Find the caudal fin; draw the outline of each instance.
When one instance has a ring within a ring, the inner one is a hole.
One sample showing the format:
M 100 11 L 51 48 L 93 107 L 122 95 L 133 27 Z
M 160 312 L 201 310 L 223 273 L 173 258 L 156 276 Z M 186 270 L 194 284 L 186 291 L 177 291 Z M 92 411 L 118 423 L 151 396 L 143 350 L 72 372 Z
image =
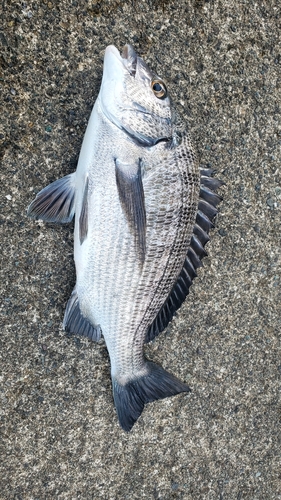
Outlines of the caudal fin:
M 175 395 L 182 392 L 190 392 L 190 388 L 174 376 L 166 371 L 161 367 L 152 362 L 147 362 L 145 366 L 149 369 L 147 375 L 132 380 L 125 385 L 121 385 L 116 378 L 112 378 L 114 400 L 120 425 L 126 432 L 130 431 L 136 421 L 141 414 L 145 404 L 156 400 Z

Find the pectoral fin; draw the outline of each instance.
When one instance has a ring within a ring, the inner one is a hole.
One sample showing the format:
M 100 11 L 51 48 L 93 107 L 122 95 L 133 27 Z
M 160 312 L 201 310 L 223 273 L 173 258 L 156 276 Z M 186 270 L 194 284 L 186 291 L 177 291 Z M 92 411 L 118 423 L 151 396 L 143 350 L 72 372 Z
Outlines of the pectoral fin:
M 28 208 L 27 213 L 32 218 L 44 220 L 48 222 L 66 223 L 71 221 L 74 215 L 75 209 L 74 203 L 75 201 L 75 173 L 73 173 L 55 181 L 39 192 Z
M 139 253 L 140 259 L 143 263 L 145 257 L 146 243 L 146 216 L 144 192 L 143 187 L 141 171 L 141 160 L 135 164 L 127 164 L 115 159 L 116 173 L 116 179 L 119 196 L 120 201 L 128 222 L 130 228 L 133 234 L 137 249 Z
M 80 244 L 82 245 L 87 236 L 88 230 L 88 176 L 85 183 L 85 184 L 82 203 L 82 206 L 79 219 L 79 232 Z

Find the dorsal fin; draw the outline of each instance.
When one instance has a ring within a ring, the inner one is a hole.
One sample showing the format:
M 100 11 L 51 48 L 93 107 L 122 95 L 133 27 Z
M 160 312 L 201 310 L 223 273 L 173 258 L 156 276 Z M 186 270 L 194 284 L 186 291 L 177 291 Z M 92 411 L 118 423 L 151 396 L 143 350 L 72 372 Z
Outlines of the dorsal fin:
M 146 342 L 153 340 L 159 333 L 165 329 L 175 313 L 181 306 L 189 292 L 190 287 L 193 279 L 197 276 L 196 269 L 202 265 L 201 261 L 207 254 L 204 248 L 205 244 L 209 241 L 209 230 L 214 227 L 213 220 L 218 212 L 217 206 L 223 198 L 215 192 L 224 182 L 211 177 L 213 171 L 209 169 L 200 170 L 201 175 L 200 184 L 200 190 L 197 215 L 191 240 L 183 267 L 173 288 L 170 294 L 149 328 L 146 337 Z

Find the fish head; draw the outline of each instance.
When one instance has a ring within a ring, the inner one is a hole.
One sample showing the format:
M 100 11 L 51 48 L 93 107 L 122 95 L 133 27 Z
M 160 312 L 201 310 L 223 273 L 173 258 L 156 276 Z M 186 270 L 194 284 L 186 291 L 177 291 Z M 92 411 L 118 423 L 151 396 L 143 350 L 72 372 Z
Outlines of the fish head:
M 142 146 L 153 146 L 159 142 L 170 142 L 173 136 L 173 111 L 170 98 L 164 81 L 153 72 L 149 68 L 142 58 L 138 56 L 131 44 L 125 46 L 121 55 L 115 46 L 109 45 L 105 51 L 103 75 L 99 98 L 102 111 L 111 122 L 126 133 L 133 141 Z

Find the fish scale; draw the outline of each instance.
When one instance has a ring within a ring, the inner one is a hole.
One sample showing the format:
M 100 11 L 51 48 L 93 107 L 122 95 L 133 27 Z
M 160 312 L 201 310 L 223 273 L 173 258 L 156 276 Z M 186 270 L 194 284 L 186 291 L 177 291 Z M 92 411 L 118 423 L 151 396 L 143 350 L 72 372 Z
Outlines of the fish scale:
M 180 270 L 181 270 L 186 253 L 189 242 L 191 232 L 190 227 L 193 223 L 194 215 L 196 212 L 196 202 L 194 208 L 193 212 L 190 210 L 184 210 L 182 207 L 181 221 L 178 217 L 177 224 L 177 228 L 182 231 L 182 235 L 177 234 L 175 238 L 175 243 L 170 252 L 170 260 L 167 259 L 166 267 L 169 272 L 169 276 L 165 279 L 161 280 L 158 287 L 158 293 L 154 295 L 158 302 L 156 308 L 156 313 L 161 306 L 161 302 L 165 296 L 163 288 L 167 287 L 169 289 L 174 282 Z M 197 198 L 198 180 L 197 183 L 189 184 L 189 185 L 194 187 L 193 193 L 187 192 L 187 198 L 190 200 L 195 199 L 197 202 Z M 169 226 L 174 228 L 173 222 L 169 220 Z M 182 200 L 181 206 L 183 207 L 188 206 L 183 202 L 186 200 Z M 191 164 L 191 169 L 193 165 L 196 169 L 196 164 Z M 152 321 L 151 315 L 148 320 L 148 321 Z M 162 289 L 160 292 L 160 285 L 162 285 Z M 174 197 L 174 191 L 171 196 Z M 165 225 L 164 221 L 163 225 Z
M 40 191 L 28 209 L 28 214 L 37 219 L 63 223 L 70 222 L 75 214 L 74 253 L 77 281 L 66 308 L 63 324 L 66 331 L 98 341 L 103 334 L 110 358 L 113 395 L 120 425 L 126 431 L 130 430 L 140 415 L 146 403 L 183 392 L 190 392 L 189 387 L 167 371 L 145 358 L 143 350 L 144 343 L 153 339 L 165 328 L 185 299 L 202 258 L 206 255 L 204 248 L 221 197 L 215 192 L 221 183 L 211 177 L 211 171 L 202 170 L 200 186 L 200 173 L 188 132 L 175 111 L 163 80 L 152 72 L 131 46 L 125 45 L 122 56 L 113 45 L 106 48 L 102 84 L 85 133 L 76 172 L 56 181 Z
M 147 252 L 146 259 L 137 289 L 130 290 L 127 286 L 121 289 L 119 297 L 121 310 L 124 301 L 122 297 L 125 288 L 126 292 L 125 301 L 129 301 L 135 304 L 135 313 L 130 314 L 132 319 L 137 315 L 137 326 L 132 320 L 128 326 L 119 313 L 118 318 L 122 325 L 111 323 L 108 331 L 103 328 L 103 333 L 109 346 L 108 336 L 113 335 L 115 339 L 119 339 L 121 345 L 126 344 L 126 351 L 120 355 L 118 347 L 114 346 L 115 359 L 117 359 L 122 367 L 129 365 L 131 371 L 138 369 L 143 362 L 142 356 L 137 358 L 137 364 L 136 368 L 134 352 L 137 348 L 135 340 L 137 335 L 143 341 L 147 328 L 164 301 L 167 293 L 173 284 L 183 264 L 189 242 L 186 236 L 191 233 L 185 219 L 191 218 L 192 224 L 196 209 L 194 206 L 194 215 L 188 210 L 179 217 L 177 206 L 175 209 L 174 224 L 169 223 L 166 227 L 165 223 L 159 224 L 157 220 L 157 213 L 152 212 L 150 221 L 150 205 L 154 206 L 156 197 L 151 187 L 146 185 L 144 177 L 144 188 L 147 193 L 146 199 L 147 203 Z M 161 166 L 166 182 L 161 182 L 161 196 L 166 199 L 166 206 L 171 203 L 169 197 L 173 200 L 177 191 L 171 181 L 171 175 L 165 175 L 167 169 L 165 164 Z M 171 234 L 171 243 L 167 246 L 167 229 Z M 171 264 L 168 254 L 163 256 L 162 248 L 173 257 Z M 158 244 L 151 248 L 150 244 L 155 238 Z M 176 242 L 172 251 L 168 251 L 173 242 Z M 122 261 L 120 265 L 121 270 L 126 268 Z M 165 263 L 165 269 L 161 270 L 161 262 Z M 179 179 L 178 173 L 173 173 L 175 179 Z M 120 255 L 125 255 L 124 250 L 120 250 Z M 155 264 L 153 268 L 150 264 L 151 259 Z M 196 189 L 192 197 L 197 197 Z M 134 334 L 130 342 L 128 336 Z M 157 295 L 155 288 L 155 281 L 157 285 Z M 179 229 L 183 235 L 179 237 Z M 192 198 L 188 191 L 188 198 Z M 162 247 L 159 243 L 162 239 Z M 162 275 L 160 281 L 158 275 Z M 156 255 L 154 248 L 158 251 Z M 153 182 L 153 176 L 150 181 Z

